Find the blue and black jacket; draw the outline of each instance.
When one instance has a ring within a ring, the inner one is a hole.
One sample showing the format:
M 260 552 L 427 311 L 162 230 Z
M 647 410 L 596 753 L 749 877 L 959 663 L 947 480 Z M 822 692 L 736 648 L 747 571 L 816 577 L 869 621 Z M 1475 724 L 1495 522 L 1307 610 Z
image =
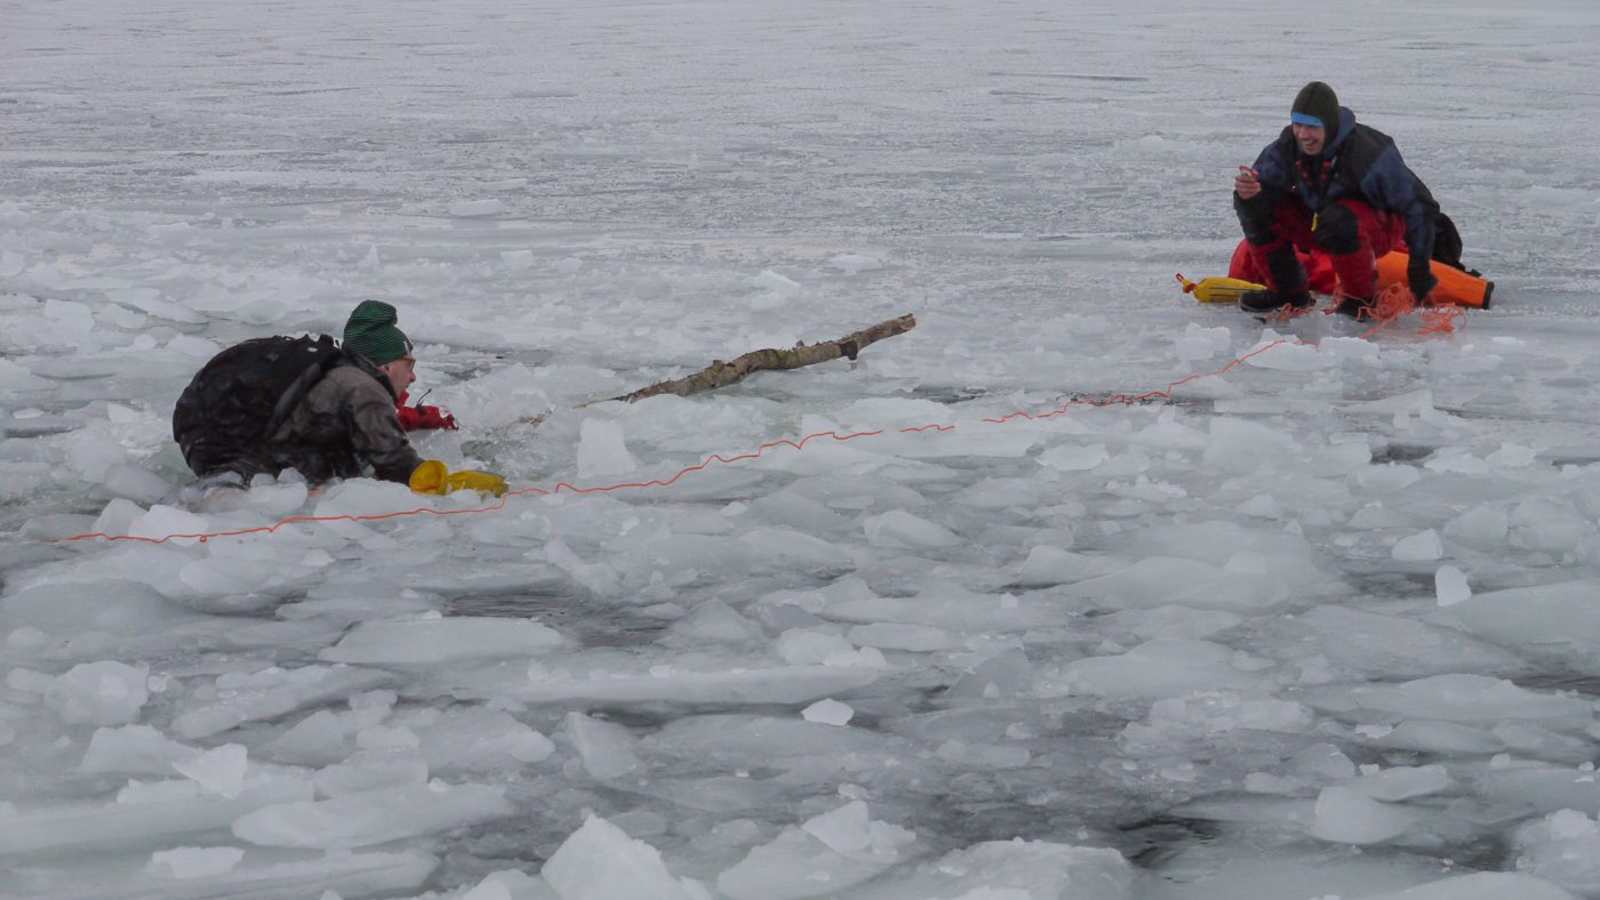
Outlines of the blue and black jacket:
M 1353 111 L 1341 106 L 1337 134 L 1325 145 L 1320 161 L 1303 157 L 1290 127 L 1285 127 L 1279 137 L 1262 151 L 1254 166 L 1264 191 L 1250 202 L 1270 211 L 1285 196 L 1295 196 L 1315 214 L 1341 198 L 1362 200 L 1374 208 L 1403 216 L 1405 224 L 1405 241 L 1412 260 L 1430 260 L 1433 255 L 1439 206 L 1424 183 L 1407 167 L 1392 139 L 1380 131 L 1357 123 Z

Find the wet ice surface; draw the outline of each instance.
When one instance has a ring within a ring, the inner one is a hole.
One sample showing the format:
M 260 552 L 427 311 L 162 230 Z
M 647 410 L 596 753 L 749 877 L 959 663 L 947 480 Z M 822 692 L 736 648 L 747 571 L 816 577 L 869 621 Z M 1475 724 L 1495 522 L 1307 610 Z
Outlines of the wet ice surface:
M 1587 78 L 1600 20 L 1585 4 L 1548 2 L 1515 14 L 1491 8 L 1200 4 L 661 4 L 507 9 L 502 5 L 0 4 L 0 529 L 0 641 L 0 893 L 31 897 L 876 898 L 1471 898 L 1600 896 L 1595 770 L 1600 498 L 1593 271 L 1600 113 Z M 1277 130 L 1292 92 L 1308 77 L 1328 77 L 1361 118 L 1391 134 L 1464 231 L 1470 262 L 1497 279 L 1496 306 L 1451 337 L 1420 338 L 1410 322 L 1371 337 L 1313 318 L 1243 367 L 1185 384 L 1168 400 L 988 422 L 1209 373 L 1279 337 L 1236 313 L 1188 304 L 1170 276 L 1220 273 L 1236 238 L 1227 180 Z M 419 349 L 421 382 L 465 427 L 419 438 L 424 455 L 496 468 L 521 487 L 643 482 L 783 437 L 884 430 L 705 469 L 664 488 L 512 500 L 495 513 L 312 524 L 211 541 L 52 543 L 87 530 L 148 537 L 254 528 L 297 514 L 345 516 L 478 505 L 358 480 L 313 495 L 290 478 L 229 502 L 195 503 L 168 427 L 173 400 L 204 359 L 242 337 L 338 328 L 357 299 L 393 299 Z M 754 348 L 834 337 L 907 311 L 920 325 L 847 361 L 757 378 L 709 396 L 578 407 Z

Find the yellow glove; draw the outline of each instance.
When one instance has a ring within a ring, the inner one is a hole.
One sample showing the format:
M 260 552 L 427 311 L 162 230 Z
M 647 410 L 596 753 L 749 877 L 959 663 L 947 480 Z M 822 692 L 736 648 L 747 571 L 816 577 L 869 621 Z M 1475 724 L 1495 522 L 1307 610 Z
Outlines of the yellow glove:
M 492 473 L 474 470 L 463 470 L 452 473 L 441 460 L 423 460 L 409 477 L 409 485 L 412 490 L 421 493 L 441 495 L 464 489 L 471 489 L 490 493 L 498 498 L 507 491 L 507 482 L 500 476 Z

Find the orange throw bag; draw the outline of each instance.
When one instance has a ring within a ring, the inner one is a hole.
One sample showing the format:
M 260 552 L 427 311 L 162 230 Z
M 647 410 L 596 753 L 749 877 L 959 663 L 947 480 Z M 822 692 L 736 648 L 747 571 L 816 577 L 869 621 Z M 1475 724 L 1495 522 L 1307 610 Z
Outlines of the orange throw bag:
M 1483 309 L 1490 307 L 1494 283 L 1433 259 L 1430 270 L 1438 282 L 1428 298 L 1430 305 L 1452 305 Z M 1402 251 L 1393 251 L 1377 259 L 1377 284 L 1380 292 L 1392 284 L 1407 285 L 1408 254 Z

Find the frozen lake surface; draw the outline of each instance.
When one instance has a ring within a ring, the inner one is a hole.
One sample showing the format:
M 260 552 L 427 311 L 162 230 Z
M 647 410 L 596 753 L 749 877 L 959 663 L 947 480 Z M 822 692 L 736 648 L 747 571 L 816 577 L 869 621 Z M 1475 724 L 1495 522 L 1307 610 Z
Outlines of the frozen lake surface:
M 1590 2 L 1343 4 L 953 2 L 219 3 L 0 0 L 0 897 L 208 898 L 1119 900 L 1600 897 L 1600 720 L 1600 340 L 1600 95 L 1592 85 L 1600 12 Z M 1237 237 L 1230 179 L 1282 126 L 1296 89 L 1326 79 L 1361 120 L 1390 134 L 1464 234 L 1467 262 L 1496 280 L 1495 305 L 1434 336 L 1413 316 L 1374 331 L 1315 315 L 1276 329 L 1180 295 L 1171 276 L 1222 274 Z M 392 301 L 418 350 L 419 384 L 463 429 L 417 436 L 422 455 L 503 472 L 518 490 L 501 505 L 356 479 L 315 493 L 289 477 L 233 502 L 201 501 L 169 433 L 173 401 L 206 358 L 247 336 L 337 331 L 366 297 Z M 583 406 L 753 349 L 833 338 L 909 311 L 919 326 L 860 355 L 695 397 Z M 672 486 L 550 493 L 674 479 Z

